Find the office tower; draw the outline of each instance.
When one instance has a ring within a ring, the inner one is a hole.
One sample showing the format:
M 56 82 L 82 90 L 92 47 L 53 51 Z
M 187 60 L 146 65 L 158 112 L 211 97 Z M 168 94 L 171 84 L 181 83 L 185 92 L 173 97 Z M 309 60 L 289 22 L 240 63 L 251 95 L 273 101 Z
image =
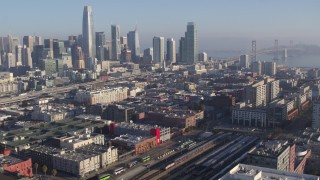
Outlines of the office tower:
M 10 36 L 11 41 L 10 39 L 10 44 L 11 48 L 10 46 L 10 52 L 12 52 L 15 56 L 16 54 L 16 47 L 20 45 L 20 41 L 18 37 L 14 37 Z
M 100 46 L 104 46 L 106 42 L 105 33 L 103 32 L 95 32 L 96 40 L 95 38 L 96 42 L 96 47 Z
M 276 74 L 276 62 L 265 62 L 264 65 L 264 74 L 271 76 L 277 75 Z
M 77 44 L 78 46 L 82 46 L 83 44 L 83 35 L 81 34 L 79 35 L 78 36 L 77 41 L 78 39 Z
M 144 50 L 143 60 L 148 63 L 152 63 L 153 61 L 153 48 L 148 48 Z
M 0 37 L 0 51 L 3 52 L 5 51 L 5 45 L 6 47 L 5 42 L 5 37 Z
M 118 25 L 112 25 L 111 28 L 112 45 L 112 59 L 115 60 L 120 60 L 121 49 L 120 46 L 120 29 Z
M 122 48 L 128 45 L 128 41 L 127 37 L 123 36 L 121 36 L 120 39 L 121 46 Z
M 43 60 L 44 46 L 42 45 L 36 45 L 38 46 L 34 46 L 34 49 L 32 53 L 32 59 L 33 67 L 39 67 L 41 63 L 42 58 Z M 28 47 L 27 45 L 26 47 Z
M 64 43 L 63 41 L 55 40 L 53 42 L 53 58 L 59 58 L 61 54 L 66 52 L 66 47 L 65 49 Z
M 64 66 L 64 69 L 72 68 L 73 67 L 72 60 L 72 56 L 68 53 L 62 53 L 59 58 L 60 59 L 61 59 Z
M 257 73 L 259 75 L 263 74 L 262 73 L 262 69 L 261 62 L 259 61 L 253 61 L 252 64 L 252 72 Z
M 42 41 L 42 37 L 40 36 L 34 36 L 34 45 L 43 45 Z
M 15 54 L 16 62 L 16 66 L 22 66 L 23 65 L 22 60 L 22 46 L 21 45 L 17 45 L 16 47 L 15 45 Z
M 160 64 L 161 67 L 165 66 L 164 65 L 164 37 L 154 37 L 153 40 L 153 59 L 155 64 Z
M 181 37 L 181 38 L 179 42 L 179 64 L 185 64 L 186 62 L 186 50 L 187 52 L 186 45 L 186 41 L 185 37 Z
M 69 36 L 68 37 L 69 42 L 70 41 L 74 41 L 77 42 L 78 38 L 77 36 L 71 35 Z
M 105 51 L 107 50 L 109 52 L 105 52 L 105 56 L 107 59 L 112 59 L 112 41 L 106 41 Z
M 249 55 L 241 55 L 240 58 L 240 62 L 239 63 L 240 67 L 245 68 L 249 68 Z
M 31 69 L 32 65 L 32 60 L 30 48 L 26 47 L 26 46 L 25 44 L 22 48 L 22 52 L 21 57 L 23 66 L 29 66 Z
M 13 51 L 12 41 L 12 37 L 11 34 L 8 34 L 7 39 L 8 40 L 7 43 L 7 51 L 8 53 L 12 53 Z
M 81 47 L 79 46 L 77 46 L 75 50 L 75 68 L 82 69 L 86 68 L 85 67 L 85 64 L 83 52 Z
M 266 96 L 267 94 L 266 100 L 267 98 L 267 103 L 269 103 L 273 101 L 279 97 L 280 91 L 280 81 L 278 80 L 272 80 L 272 81 L 267 83 L 267 92 Z
M 4 64 L 6 69 L 8 70 L 12 67 L 15 67 L 16 65 L 15 55 L 12 53 L 6 53 L 6 57 L 5 62 Z
M 44 39 L 44 48 L 48 48 L 53 49 L 53 39 Z
M 97 59 L 101 61 L 102 60 L 104 60 L 104 47 L 106 42 L 105 37 L 105 33 L 103 32 L 97 32 L 95 33 L 96 37 L 96 55 Z
M 199 53 L 199 55 L 198 60 L 203 62 L 207 62 L 208 58 L 207 53 L 206 52 L 203 52 Z
M 78 37 L 76 36 L 70 35 L 69 37 L 68 35 L 69 47 L 72 47 L 73 45 L 78 43 Z
M 82 43 L 83 50 L 85 57 L 85 58 L 90 57 L 96 58 L 95 57 L 96 50 L 95 43 L 95 36 L 94 31 L 93 16 L 92 7 L 90 6 L 85 6 L 84 9 L 83 13 L 83 17 L 82 36 L 83 36 Z
M 198 46 L 197 31 L 194 22 L 189 22 L 187 25 L 187 32 L 185 33 L 186 37 L 186 62 L 189 64 L 193 64 L 197 62 L 198 56 Z
M 247 86 L 245 89 L 245 99 L 246 99 L 248 103 L 252 103 L 252 106 L 255 107 L 262 107 L 266 105 L 267 101 L 267 86 L 268 85 L 264 84 L 264 81 L 260 81 L 262 82 L 259 82 L 250 86 Z
M 320 100 L 318 99 L 314 101 L 313 103 L 313 107 L 312 122 L 312 128 L 320 128 Z
M 106 60 L 105 59 L 105 46 L 97 46 L 96 49 L 96 57 L 98 61 Z
M 26 47 L 30 48 L 31 53 L 33 50 L 34 45 L 34 41 L 32 36 L 24 36 L 23 39 L 23 45 L 26 45 Z
M 132 59 L 132 54 L 131 50 L 125 47 L 124 48 L 121 52 L 121 62 L 124 63 L 129 63 L 131 62 L 133 58 Z
M 132 59 L 136 61 L 140 59 L 140 49 L 139 36 L 137 30 L 135 29 L 134 31 L 130 31 L 127 35 L 128 46 L 127 47 L 131 50 L 132 54 Z
M 105 33 L 103 32 L 97 32 L 95 33 L 96 39 L 95 38 L 96 42 L 96 47 L 100 46 L 104 46 L 106 42 Z
M 172 38 L 168 39 L 167 40 L 167 64 L 177 63 L 176 62 L 176 49 L 175 40 Z

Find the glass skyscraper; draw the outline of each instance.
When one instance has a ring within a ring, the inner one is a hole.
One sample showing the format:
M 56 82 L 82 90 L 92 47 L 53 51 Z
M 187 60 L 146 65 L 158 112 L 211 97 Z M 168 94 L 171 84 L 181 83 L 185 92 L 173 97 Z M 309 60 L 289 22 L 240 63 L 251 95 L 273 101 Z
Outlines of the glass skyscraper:
M 82 37 L 82 44 L 85 57 L 86 58 L 90 57 L 95 58 L 96 54 L 95 37 L 94 31 L 93 16 L 92 7 L 90 6 L 85 6 L 84 8 L 83 15 Z
M 176 49 L 175 40 L 172 38 L 168 39 L 167 40 L 167 64 L 174 63 L 176 63 Z
M 131 50 L 132 54 L 132 59 L 135 60 L 139 60 L 140 56 L 140 49 L 139 36 L 137 30 L 135 29 L 134 31 L 130 31 L 127 35 L 128 44 L 128 48 Z
M 115 60 L 120 60 L 121 49 L 120 46 L 120 29 L 118 25 L 112 25 L 111 28 L 112 45 L 112 59 Z
M 194 22 L 190 22 L 187 24 L 186 41 L 186 62 L 189 64 L 193 64 L 197 62 L 198 56 L 198 47 L 197 30 Z
M 153 57 L 154 63 L 160 64 L 161 67 L 165 66 L 164 65 L 164 37 L 154 37 L 153 40 Z

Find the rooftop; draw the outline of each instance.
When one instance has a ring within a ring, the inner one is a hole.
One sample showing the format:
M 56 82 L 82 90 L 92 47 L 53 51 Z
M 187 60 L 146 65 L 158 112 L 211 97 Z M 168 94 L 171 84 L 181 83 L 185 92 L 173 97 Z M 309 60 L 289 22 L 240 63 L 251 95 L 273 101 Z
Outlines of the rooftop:
M 0 156 L 1 165 L 2 164 L 8 164 L 6 165 L 11 166 L 22 162 L 25 161 L 21 159 L 13 156 L 11 155 L 9 156 Z
M 128 129 L 133 129 L 144 130 L 148 131 L 153 128 L 163 128 L 157 125 L 142 124 L 130 123 L 124 122 L 120 122 L 122 123 L 118 123 L 114 124 L 117 126 L 115 127 L 120 127 Z
M 152 137 L 151 136 L 147 136 L 141 137 L 143 136 L 137 136 L 126 134 L 122 135 L 120 135 L 120 136 L 113 139 L 112 140 L 118 141 L 125 142 L 129 144 L 133 144 L 133 145 L 138 143 L 148 138 L 148 137 Z
M 261 142 L 260 144 L 255 150 L 248 154 L 252 154 L 261 156 L 274 157 L 278 157 L 288 146 L 288 141 L 268 141 L 264 142 Z
M 238 164 L 220 179 L 223 180 L 273 180 L 277 179 L 279 180 L 283 179 L 298 180 L 319 180 L 319 177 L 311 175 L 302 174 L 292 173 L 287 172 L 274 169 L 266 168 L 255 166 L 242 164 Z

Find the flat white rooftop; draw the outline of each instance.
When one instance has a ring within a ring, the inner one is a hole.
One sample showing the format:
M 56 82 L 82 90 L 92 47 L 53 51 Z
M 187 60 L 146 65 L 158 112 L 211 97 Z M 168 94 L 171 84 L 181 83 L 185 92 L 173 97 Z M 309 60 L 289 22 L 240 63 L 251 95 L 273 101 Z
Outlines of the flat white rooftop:
M 257 166 L 248 165 L 244 164 L 238 164 L 222 177 L 220 180 L 319 180 L 319 177 L 317 176 L 302 174 L 293 173 L 277 170 L 275 169 L 265 168 Z

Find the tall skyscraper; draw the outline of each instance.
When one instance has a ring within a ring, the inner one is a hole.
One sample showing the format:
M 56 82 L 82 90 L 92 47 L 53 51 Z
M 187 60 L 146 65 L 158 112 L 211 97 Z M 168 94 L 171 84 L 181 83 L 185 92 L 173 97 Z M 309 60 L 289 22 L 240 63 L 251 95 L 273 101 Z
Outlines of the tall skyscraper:
M 23 45 L 26 45 L 27 48 L 30 48 L 31 53 L 33 51 L 34 41 L 32 36 L 24 36 L 23 39 Z
M 54 40 L 53 43 L 53 50 L 52 48 L 53 52 L 53 57 L 55 58 L 59 58 L 61 54 L 66 52 L 66 49 L 64 45 L 64 42 L 60 40 Z
M 53 39 L 44 39 L 44 48 L 48 48 L 53 49 Z
M 17 45 L 18 47 L 20 44 L 20 39 L 17 37 L 11 37 L 11 48 L 13 53 L 17 53 L 15 51 Z
M 193 64 L 197 62 L 198 60 L 198 47 L 197 30 L 194 22 L 190 22 L 187 24 L 186 41 L 186 51 L 187 49 L 186 56 L 186 60 L 188 64 Z
M 105 52 L 105 57 L 110 60 L 112 59 L 112 41 L 107 41 L 106 43 L 105 50 L 107 50 L 107 52 Z
M 34 46 L 34 49 L 31 55 L 32 55 L 32 59 L 33 67 L 40 67 L 41 61 L 43 58 L 44 60 L 44 49 L 45 49 L 43 45 L 36 45 L 38 46 Z M 29 47 L 27 46 L 26 46 L 27 48 Z
M 28 67 L 32 68 L 32 60 L 30 48 L 26 47 L 26 45 L 24 45 L 22 49 L 22 52 L 21 57 L 23 66 L 30 66 Z
M 262 66 L 260 61 L 253 61 L 252 64 L 252 72 L 257 73 L 259 75 L 263 74 L 262 73 Z
M 96 58 L 95 57 L 96 50 L 95 43 L 95 36 L 94 31 L 93 16 L 92 7 L 90 6 L 85 6 L 84 8 L 83 15 L 82 37 L 83 36 L 82 42 L 85 58 L 90 57 Z
M 249 68 L 249 55 L 241 55 L 240 58 L 240 62 L 239 60 L 240 67 L 245 68 Z
M 82 69 L 86 68 L 85 67 L 84 57 L 82 49 L 79 45 L 77 48 L 76 46 L 75 55 L 75 68 Z
M 162 68 L 164 65 L 164 37 L 154 37 L 153 40 L 153 55 L 154 63 L 159 64 Z
M 112 59 L 115 60 L 120 60 L 121 49 L 120 46 L 120 29 L 118 25 L 112 25 L 111 28 L 112 45 Z
M 167 59 L 167 64 L 177 63 L 176 62 L 176 49 L 175 40 L 172 38 L 168 39 L 167 40 L 167 56 L 166 61 Z
M 104 60 L 104 47 L 106 43 L 105 33 L 103 32 L 97 32 L 95 33 L 96 39 L 95 37 L 96 41 L 96 56 L 98 60 Z
M 34 45 L 43 45 L 42 38 L 41 36 L 34 36 Z
M 272 76 L 276 75 L 276 62 L 264 62 L 264 69 L 265 67 L 264 71 L 266 75 Z
M 186 47 L 186 39 L 185 37 L 181 37 L 180 41 L 179 42 L 179 62 L 177 63 L 182 64 L 186 64 L 186 53 L 187 55 L 186 50 L 187 52 Z
M 198 60 L 203 62 L 207 62 L 208 58 L 207 53 L 206 52 L 203 52 L 199 53 L 199 55 Z
M 22 60 L 22 46 L 21 45 L 17 45 L 16 47 L 15 45 L 15 54 L 16 62 L 16 66 L 22 66 L 23 65 Z
M 121 46 L 122 48 L 128 45 L 128 40 L 126 36 L 121 36 L 120 39 Z
M 95 32 L 96 40 L 95 38 L 96 42 L 96 47 L 100 46 L 104 46 L 106 42 L 105 33 L 103 32 Z
M 128 44 L 128 48 L 131 50 L 132 56 L 131 54 L 132 59 L 137 61 L 138 60 L 140 59 L 140 49 L 139 36 L 137 30 L 135 29 L 134 31 L 130 31 L 127 35 Z
M 6 62 L 7 63 L 4 63 L 6 69 L 8 70 L 12 67 L 15 67 L 16 65 L 15 55 L 11 53 L 7 53 L 6 56 L 6 60 L 5 58 Z
M 153 48 L 148 48 L 144 50 L 143 59 L 144 61 L 148 63 L 152 63 L 153 59 Z

